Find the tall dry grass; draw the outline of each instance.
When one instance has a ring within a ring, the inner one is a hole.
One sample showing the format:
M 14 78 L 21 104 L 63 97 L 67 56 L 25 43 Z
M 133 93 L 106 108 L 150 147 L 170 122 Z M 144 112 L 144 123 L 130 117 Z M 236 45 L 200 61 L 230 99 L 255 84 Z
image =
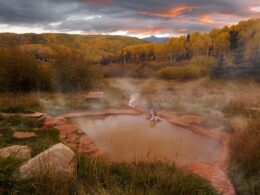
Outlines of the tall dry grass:
M 39 111 L 43 110 L 42 109 L 39 99 L 40 98 L 38 94 L 36 93 L 15 94 L 7 93 L 2 93 L 4 94 L 0 94 L 0 112 L 17 113 L 22 112 L 29 113 Z
M 253 118 L 248 119 L 248 124 L 243 128 L 240 126 L 234 126 L 234 132 L 231 139 L 230 146 L 231 163 L 230 168 L 230 175 L 234 183 L 239 194 L 257 195 L 260 191 L 260 149 L 259 151 L 260 145 L 260 115 Z

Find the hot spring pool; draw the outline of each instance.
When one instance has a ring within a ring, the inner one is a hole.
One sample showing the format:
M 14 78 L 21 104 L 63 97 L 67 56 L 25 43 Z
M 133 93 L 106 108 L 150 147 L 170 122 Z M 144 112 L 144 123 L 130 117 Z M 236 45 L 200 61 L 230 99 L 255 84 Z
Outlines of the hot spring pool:
M 220 147 L 220 141 L 216 139 L 194 133 L 192 131 L 173 125 L 166 121 L 156 123 L 145 119 L 144 115 L 135 116 L 121 115 L 110 115 L 112 116 L 96 117 L 84 117 L 71 119 L 71 122 L 80 125 L 90 138 L 95 141 L 96 145 L 107 155 L 110 160 L 118 162 L 154 161 L 173 161 L 178 165 L 187 165 L 198 162 L 207 162 L 215 159 Z

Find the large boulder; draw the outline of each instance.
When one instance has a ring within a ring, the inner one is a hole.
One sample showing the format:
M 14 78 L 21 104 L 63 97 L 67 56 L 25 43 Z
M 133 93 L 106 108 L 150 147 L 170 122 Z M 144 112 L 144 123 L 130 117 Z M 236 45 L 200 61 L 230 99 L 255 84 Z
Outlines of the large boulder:
M 68 147 L 61 143 L 59 143 L 50 148 L 31 159 L 19 168 L 20 175 L 22 178 L 26 178 L 31 177 L 37 175 L 47 175 L 45 174 L 52 176 L 63 176 L 72 178 L 76 176 L 76 157 L 73 151 Z
M 23 159 L 27 159 L 31 158 L 31 149 L 27 146 L 18 145 L 14 145 L 12 146 L 11 146 L 0 149 L 0 157 L 5 158 L 11 157 L 14 158 Z

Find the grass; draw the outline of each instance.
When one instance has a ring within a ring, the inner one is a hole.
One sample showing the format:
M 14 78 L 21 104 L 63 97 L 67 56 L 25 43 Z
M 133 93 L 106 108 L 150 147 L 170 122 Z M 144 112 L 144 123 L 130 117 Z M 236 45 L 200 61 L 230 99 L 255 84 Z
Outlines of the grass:
M 257 117 L 255 116 L 260 115 L 260 108 L 258 108 L 254 109 L 254 107 L 250 107 L 250 105 L 248 105 L 248 102 L 240 100 L 232 100 L 225 108 L 224 106 L 223 112 L 228 116 L 242 115 L 248 117 Z
M 8 157 L 10 158 L 0 158 L 0 194 L 10 194 L 8 189 L 14 189 L 16 186 L 13 175 L 14 172 L 17 168 L 22 162 L 22 161 L 13 157 Z
M 107 194 L 216 194 L 216 192 L 210 184 L 199 177 L 192 174 L 181 171 L 174 166 L 160 163 L 148 164 L 126 164 L 112 163 L 108 164 L 102 161 L 94 159 L 89 159 L 82 155 L 79 160 L 79 174 L 78 176 L 81 183 L 87 183 L 90 187 L 85 189 L 88 191 L 95 194 L 101 191 Z
M 27 112 L 31 110 L 38 111 L 44 111 L 53 115 L 57 115 L 66 112 L 85 109 L 87 110 L 100 109 L 110 107 L 121 108 L 127 104 L 130 97 L 133 93 L 140 93 L 143 99 L 147 99 L 152 101 L 156 109 L 163 110 L 176 111 L 182 113 L 200 114 L 216 121 L 228 129 L 232 129 L 232 141 L 230 145 L 231 156 L 230 169 L 230 176 L 239 194 L 256 194 L 260 191 L 259 170 L 259 147 L 260 140 L 259 135 L 259 113 L 256 108 L 260 108 L 260 90 L 259 83 L 252 82 L 228 81 L 213 81 L 205 78 L 187 82 L 170 81 L 151 79 L 117 79 L 106 79 L 101 87 L 95 90 L 100 91 L 104 91 L 108 98 L 107 102 L 94 104 L 85 100 L 84 96 L 88 92 L 69 93 L 65 94 L 57 93 L 41 93 L 37 94 L 21 95 L 21 99 L 17 96 L 10 94 L 0 95 L 0 111 Z M 78 176 L 77 179 L 72 181 L 63 180 L 64 178 L 57 179 L 49 178 L 50 184 L 47 178 L 38 178 L 36 182 L 30 181 L 33 184 L 27 188 L 33 194 L 37 194 L 36 190 L 51 194 L 58 192 L 65 194 L 70 194 L 74 192 L 78 194 L 158 194 L 159 189 L 164 193 L 178 193 L 172 189 L 174 185 L 179 194 L 186 192 L 183 188 L 190 190 L 189 185 L 195 189 L 199 188 L 199 192 L 188 191 L 188 194 L 207 194 L 208 185 L 195 176 L 164 164 L 144 165 L 108 164 L 95 160 L 79 158 Z M 26 121 L 16 116 L 8 118 L 0 116 L 0 148 L 14 144 L 26 144 L 32 147 L 33 156 L 59 141 L 57 131 L 51 129 L 47 130 L 41 128 L 41 124 L 34 121 Z M 31 131 L 36 132 L 37 136 L 33 138 L 22 140 L 15 139 L 12 135 L 17 130 L 22 131 Z M 19 185 L 19 191 L 26 192 L 24 185 Z M 202 189 L 201 185 L 206 187 Z
M 260 114 L 256 117 L 249 119 L 248 124 L 245 128 L 235 129 L 231 141 L 230 146 L 231 152 L 230 154 L 231 156 L 230 175 L 234 183 L 239 194 L 251 195 L 255 195 L 259 194 L 260 190 L 260 149 L 259 151 L 260 145 Z
M 33 93 L 21 95 L 5 94 L 0 95 L 0 112 L 34 112 L 32 111 L 45 112 L 53 116 L 73 111 L 92 110 L 97 110 L 107 108 L 121 108 L 126 107 L 131 95 L 135 93 L 140 93 L 144 100 L 149 99 L 153 102 L 155 108 L 186 113 L 192 113 L 215 117 L 216 113 L 220 113 L 224 112 L 226 116 L 233 115 L 239 112 L 254 112 L 253 108 L 259 108 L 260 102 L 259 103 L 260 90 L 259 83 L 251 82 L 246 83 L 237 81 L 213 81 L 205 78 L 187 82 L 169 81 L 153 79 L 137 79 L 116 78 L 112 79 L 106 79 L 95 91 L 104 91 L 108 100 L 101 102 L 95 102 L 86 100 L 84 96 L 89 92 L 85 91 L 74 93 Z
M 23 118 L 19 116 L 5 117 L 1 117 L 0 115 L 0 148 L 6 147 L 12 145 L 26 145 L 30 146 L 32 150 L 32 154 L 35 155 L 43 151 L 53 145 L 59 142 L 59 138 L 58 131 L 54 129 L 47 129 L 41 128 L 42 124 L 39 122 L 33 119 L 29 119 Z M 35 132 L 36 133 L 36 137 L 29 138 L 23 139 L 18 139 L 13 136 L 13 134 L 17 131 Z
M 185 194 L 194 195 L 211 195 L 218 194 L 211 185 L 203 179 L 188 172 L 184 172 L 178 169 L 173 165 L 168 165 L 159 163 L 149 164 L 140 164 L 108 163 L 102 160 L 92 159 L 82 155 L 78 155 L 78 176 L 74 179 L 69 179 L 60 177 L 54 178 L 47 176 L 36 176 L 30 179 L 17 181 L 12 178 L 9 180 L 10 185 L 0 186 L 0 189 L 2 186 L 2 191 L 8 194 L 43 194 L 47 195 L 58 194 L 126 194 L 158 194 L 187 195 Z
M 14 113 L 18 113 L 22 112 L 26 113 L 30 113 L 43 110 L 42 109 L 42 107 L 39 101 L 39 96 L 35 93 L 31 93 L 27 94 L 0 94 L 0 112 Z

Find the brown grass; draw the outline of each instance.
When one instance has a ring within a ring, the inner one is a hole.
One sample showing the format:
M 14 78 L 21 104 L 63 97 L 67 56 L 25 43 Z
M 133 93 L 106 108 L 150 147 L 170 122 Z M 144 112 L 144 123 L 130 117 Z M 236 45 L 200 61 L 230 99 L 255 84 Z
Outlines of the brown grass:
M 260 116 L 249 119 L 248 124 L 244 128 L 240 126 L 237 128 L 238 125 L 234 126 L 234 132 L 230 144 L 230 154 L 231 160 L 230 171 L 230 175 L 232 178 L 237 190 L 241 194 L 258 194 L 260 191 L 260 149 L 259 151 L 260 145 Z
M 41 111 L 42 109 L 41 105 L 39 101 L 39 95 L 36 93 L 21 94 L 17 94 L 3 93 L 5 94 L 0 94 L 0 112 L 10 112 L 14 113 L 23 112 L 28 113 L 32 112 Z

